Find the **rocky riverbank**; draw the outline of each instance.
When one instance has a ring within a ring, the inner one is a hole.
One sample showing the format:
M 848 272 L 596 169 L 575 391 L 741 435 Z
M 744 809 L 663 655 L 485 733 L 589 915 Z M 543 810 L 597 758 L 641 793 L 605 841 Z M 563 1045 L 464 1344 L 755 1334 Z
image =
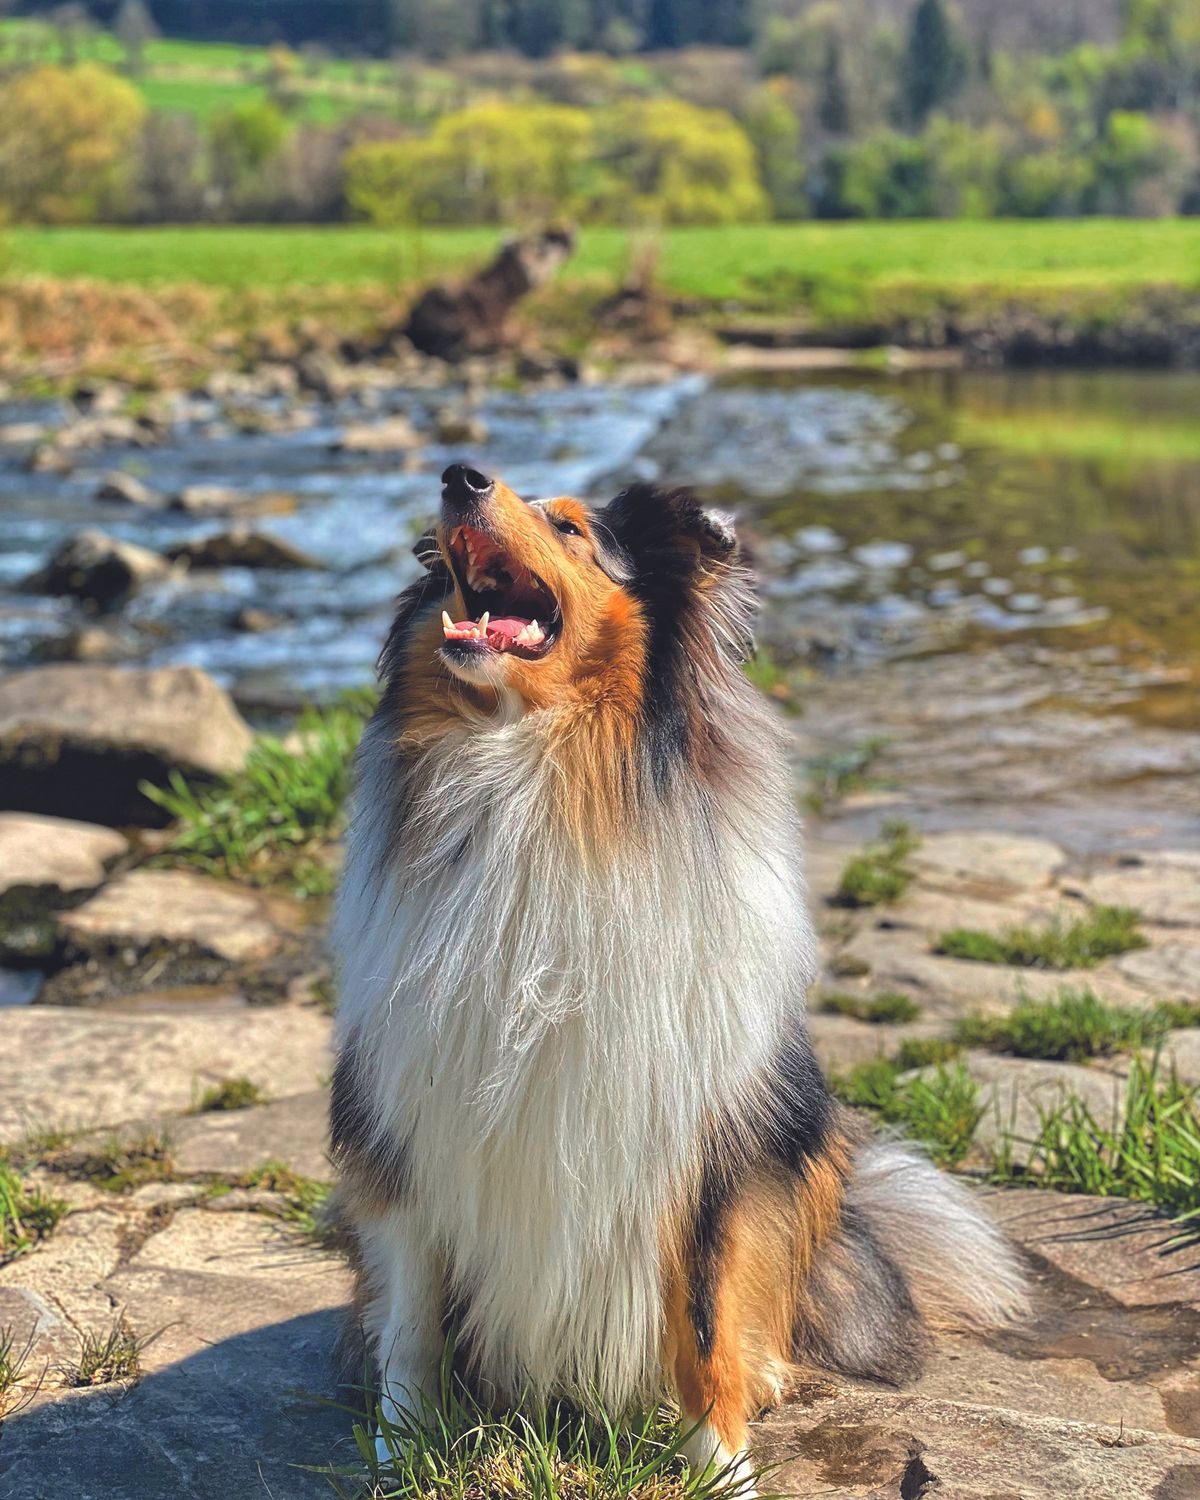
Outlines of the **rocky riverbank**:
M 30 763 L 67 749 L 80 784 L 115 786 L 112 767 L 153 758 L 160 771 L 197 768 L 202 724 L 224 726 L 211 777 L 245 756 L 251 735 L 215 684 L 191 675 L 54 667 L 56 692 L 35 692 L 37 672 L 9 679 L 0 764 L 20 767 L 27 811 L 0 817 L 0 932 L 11 962 L 51 975 L 36 1004 L 0 1008 L 0 1144 L 28 1202 L 56 1205 L 24 1217 L 27 1242 L 0 1255 L 0 1326 L 25 1355 L 0 1436 L 0 1492 L 25 1497 L 94 1492 L 107 1500 L 326 1494 L 326 1481 L 293 1466 L 352 1460 L 346 1414 L 320 1402 L 338 1394 L 329 1356 L 349 1283 L 344 1259 L 316 1212 L 330 1176 L 325 1154 L 330 1018 L 320 905 L 160 864 L 162 833 L 128 824 L 129 802 L 93 803 L 90 823 L 63 821 L 56 780 L 29 775 Z M 1200 735 L 1143 729 L 1114 713 L 1088 715 L 1058 706 L 1069 673 L 1103 686 L 1116 667 L 1063 656 L 1051 667 L 1011 644 L 971 656 L 924 658 L 805 686 L 794 728 L 798 785 L 814 804 L 806 859 L 823 942 L 823 974 L 812 998 L 812 1035 L 826 1069 L 840 1074 L 911 1044 L 952 1043 L 965 1016 L 1006 1016 L 1018 996 L 1083 986 L 1123 1010 L 1200 1006 Z M 918 1386 L 897 1394 L 838 1379 L 812 1382 L 755 1432 L 761 1456 L 781 1463 L 779 1487 L 840 1498 L 948 1492 L 968 1500 L 1013 1493 L 1035 1500 L 1107 1495 L 1183 1500 L 1200 1474 L 1200 1258 L 1152 1205 L 1026 1187 L 978 1189 L 1028 1255 L 1036 1290 L 1031 1320 L 993 1340 L 950 1338 Z M 1036 1135 L 1037 1111 L 1068 1095 L 1110 1112 L 1132 1065 L 1127 1051 L 1073 1063 L 970 1047 L 957 1055 L 980 1090 L 980 1124 L 960 1165 L 981 1183 L 1003 1135 Z M 1076 919 L 1116 903 L 1137 908 L 1141 944 L 1079 971 L 974 962 L 934 951 L 948 928 L 991 933 Z M 905 888 L 886 905 L 846 905 L 846 864 L 899 817 L 922 839 L 907 857 Z M 1181 1080 L 1200 1084 L 1200 1022 L 1174 1026 L 1163 1045 Z M 125 705 L 120 726 L 71 708 L 99 690 Z M 171 743 L 155 729 L 156 704 L 197 704 L 195 723 L 180 710 Z M 902 1020 L 858 1020 L 884 992 L 907 1000 Z M 875 737 L 869 769 L 845 776 L 846 748 Z M 116 1331 L 106 1361 L 91 1356 Z

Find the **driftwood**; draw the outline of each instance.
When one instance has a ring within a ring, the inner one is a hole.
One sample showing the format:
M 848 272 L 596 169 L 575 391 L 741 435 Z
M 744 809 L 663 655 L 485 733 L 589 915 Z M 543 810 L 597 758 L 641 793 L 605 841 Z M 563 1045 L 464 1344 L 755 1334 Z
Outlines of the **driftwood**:
M 553 229 L 527 238 L 510 241 L 486 268 L 465 280 L 454 283 L 439 283 L 423 293 L 414 305 L 402 331 L 415 348 L 424 353 L 451 361 L 475 354 L 491 353 L 510 344 L 513 338 L 509 323 L 510 313 L 522 296 L 545 283 L 573 252 L 576 243 L 571 230 Z

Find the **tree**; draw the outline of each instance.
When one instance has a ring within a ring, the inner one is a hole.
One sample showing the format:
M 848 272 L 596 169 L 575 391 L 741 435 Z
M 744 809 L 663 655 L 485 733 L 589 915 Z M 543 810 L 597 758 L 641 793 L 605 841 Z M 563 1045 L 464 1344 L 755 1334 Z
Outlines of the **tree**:
M 159 35 L 144 0 L 122 0 L 114 25 L 114 32 L 125 53 L 126 66 L 131 74 L 138 75 L 142 70 L 145 44 Z
M 136 143 L 145 117 L 145 107 L 135 87 L 100 65 L 89 63 L 71 67 L 44 65 L 19 74 L 0 84 L 0 200 L 12 218 L 45 222 L 78 222 L 123 213 L 127 204 Z
M 799 117 L 788 101 L 786 80 L 774 79 L 763 83 L 749 99 L 743 113 L 742 122 L 754 146 L 763 184 L 770 197 L 775 218 L 793 219 L 805 216 L 809 209 L 805 189 L 806 170 L 802 142 L 802 130 Z
M 850 129 L 850 108 L 842 61 L 842 49 L 839 37 L 832 31 L 827 34 L 825 49 L 818 81 L 817 115 L 821 127 L 832 134 L 846 134 Z
M 263 169 L 281 149 L 289 132 L 288 120 L 276 105 L 266 100 L 248 99 L 215 116 L 210 123 L 209 136 L 213 184 L 227 204 L 235 205 L 253 195 L 259 185 Z
M 960 35 L 946 7 L 945 0 L 920 0 L 911 18 L 902 70 L 902 94 L 909 122 L 921 125 L 932 110 L 948 103 L 961 88 L 966 76 L 966 58 Z

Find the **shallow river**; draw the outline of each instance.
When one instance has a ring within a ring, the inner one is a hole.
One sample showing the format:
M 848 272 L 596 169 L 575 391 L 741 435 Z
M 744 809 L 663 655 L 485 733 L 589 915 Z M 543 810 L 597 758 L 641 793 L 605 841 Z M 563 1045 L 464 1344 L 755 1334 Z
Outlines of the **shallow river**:
M 85 618 L 71 601 L 36 597 L 20 585 L 65 536 L 87 524 L 154 549 L 223 529 L 229 522 L 101 502 L 93 498 L 104 472 L 122 467 L 167 496 L 197 482 L 294 496 L 294 510 L 250 523 L 296 545 L 322 564 L 321 570 L 192 572 L 153 586 L 110 618 L 132 661 L 202 665 L 232 687 L 247 711 L 265 718 L 306 696 L 326 696 L 369 677 L 394 594 L 416 570 L 407 549 L 437 505 L 439 471 L 450 458 L 468 456 L 524 494 L 573 493 L 604 499 L 630 477 L 693 483 L 740 513 L 764 567 L 772 640 L 798 643 L 807 660 L 836 669 L 879 654 L 962 648 L 1013 634 L 1104 650 L 1175 668 L 1134 706 L 1158 723 L 1196 726 L 1200 615 L 1200 377 L 1196 374 L 952 372 L 903 376 L 863 374 L 707 381 L 695 376 L 647 388 L 591 386 L 491 395 L 473 406 L 489 436 L 466 448 L 429 442 L 413 458 L 337 451 L 341 429 L 403 412 L 420 431 L 432 431 L 448 393 L 388 391 L 358 402 L 303 407 L 296 431 L 247 433 L 246 405 L 179 397 L 164 440 L 146 448 L 110 444 L 79 449 L 68 475 L 31 469 L 29 425 L 61 426 L 68 409 L 48 402 L 0 408 L 0 659 L 13 666 L 42 659 Z M 267 629 L 244 629 L 247 605 L 262 611 Z M 261 416 L 279 418 L 280 403 L 258 400 Z

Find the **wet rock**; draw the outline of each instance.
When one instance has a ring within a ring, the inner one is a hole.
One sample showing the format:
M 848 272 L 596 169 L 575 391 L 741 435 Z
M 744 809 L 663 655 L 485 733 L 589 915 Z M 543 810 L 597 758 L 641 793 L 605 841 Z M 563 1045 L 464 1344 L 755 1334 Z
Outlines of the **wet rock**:
M 0 678 L 0 806 L 122 825 L 128 823 L 161 825 L 167 817 L 138 790 L 143 779 L 162 786 L 173 768 L 196 778 L 225 776 L 243 767 L 253 736 L 221 687 L 196 668 L 128 669 L 94 665 L 53 665 Z
M 60 932 L 67 945 L 85 955 L 103 956 L 115 950 L 139 956 L 171 948 L 236 965 L 266 961 L 279 950 L 283 934 L 275 919 L 283 905 L 251 890 L 184 871 L 138 869 L 110 883 L 95 896 L 60 919 Z
M 329 354 L 315 350 L 310 350 L 301 355 L 295 364 L 295 375 L 301 388 L 312 393 L 323 401 L 335 402 L 344 398 L 354 387 L 353 375 L 349 368 Z
M 435 415 L 435 433 L 437 442 L 448 445 L 482 445 L 488 441 L 489 430 L 485 421 L 478 414 L 450 409 L 443 409 Z
M 96 492 L 96 499 L 100 501 L 127 504 L 149 509 L 161 508 L 165 503 L 164 498 L 135 476 L 118 469 L 105 474 Z
M 110 663 L 127 662 L 147 653 L 148 641 L 118 621 L 116 624 L 100 623 L 82 625 L 46 642 L 38 653 L 40 659 L 48 661 Z
M 163 557 L 147 548 L 113 538 L 98 530 L 87 529 L 70 538 L 59 547 L 44 566 L 24 581 L 22 587 L 32 592 L 75 598 L 98 609 L 107 609 L 119 604 L 145 584 L 160 580 L 170 573 L 169 565 Z
M 512 342 L 509 319 L 517 303 L 532 290 L 545 283 L 574 251 L 574 236 L 567 230 L 554 229 L 506 244 L 495 259 L 479 273 L 457 282 L 435 285 L 417 299 L 401 332 L 418 351 L 448 360 L 460 360 L 468 356 L 495 351 Z
M 18 813 L 0 813 L 0 960 L 28 962 L 51 954 L 56 942 L 54 911 L 69 899 L 96 888 L 105 879 L 106 867 L 127 851 L 128 841 L 113 829 L 63 819 Z
M 412 450 L 421 446 L 422 438 L 406 417 L 394 416 L 377 423 L 362 423 L 346 427 L 331 445 L 331 450 L 338 453 L 357 454 L 391 453 Z
M 182 562 L 193 568 L 215 568 L 238 567 L 252 569 L 319 569 L 323 566 L 318 560 L 287 542 L 247 527 L 235 527 L 215 535 L 179 544 L 168 549 L 167 556 L 174 562 Z
M 232 1077 L 247 1077 L 274 1099 L 313 1091 L 329 1070 L 330 1020 L 314 1008 L 294 1007 L 207 1012 L 173 1016 L 116 1014 L 81 1008 L 39 1006 L 0 1010 L 0 1143 L 22 1139 L 32 1120 L 85 1130 L 190 1110 L 202 1088 Z
M 238 612 L 234 620 L 234 625 L 237 630 L 247 633 L 263 633 L 277 629 L 287 623 L 285 616 L 254 606 L 247 606 Z
M 1079 884 L 1080 893 L 1093 903 L 1127 905 L 1138 910 L 1146 922 L 1166 926 L 1200 927 L 1200 853 L 1188 850 L 1147 854 L 1119 868 L 1101 873 Z
M 973 894 L 1021 888 L 1041 888 L 1050 884 L 1054 875 L 1065 864 L 1065 855 L 1061 848 L 1048 840 L 1000 832 L 954 832 L 928 834 L 908 862 L 926 885 Z
M 295 497 L 284 493 L 272 492 L 243 492 L 224 486 L 203 484 L 188 486 L 173 496 L 170 503 L 171 509 L 197 515 L 215 516 L 222 515 L 239 515 L 288 514 L 296 509 Z

